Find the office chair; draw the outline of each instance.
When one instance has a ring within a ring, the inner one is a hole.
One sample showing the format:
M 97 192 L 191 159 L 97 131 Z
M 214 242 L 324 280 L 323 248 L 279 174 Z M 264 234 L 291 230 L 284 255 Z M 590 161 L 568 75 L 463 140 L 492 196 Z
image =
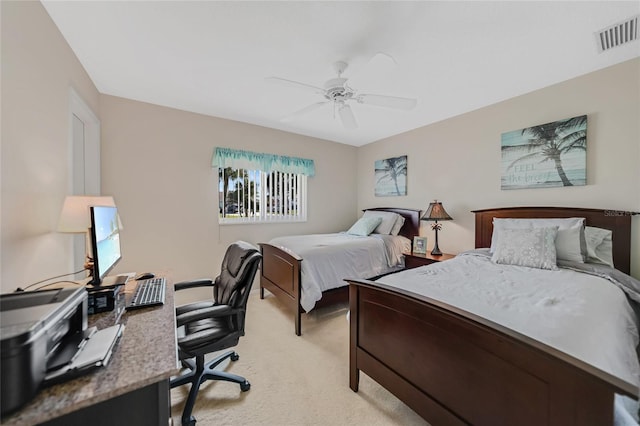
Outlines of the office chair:
M 213 281 L 208 279 L 175 283 L 175 290 L 209 286 L 213 288 L 213 300 L 197 302 L 177 307 L 176 316 L 178 331 L 178 351 L 182 365 L 191 371 L 172 379 L 170 383 L 170 388 L 192 383 L 182 415 L 182 426 L 195 425 L 196 419 L 191 415 L 200 385 L 206 380 L 222 380 L 238 383 L 243 392 L 250 390 L 250 384 L 245 378 L 214 369 L 215 367 L 228 358 L 236 362 L 240 356 L 233 350 L 227 352 L 206 363 L 205 358 L 206 354 L 230 348 L 238 344 L 240 336 L 244 335 L 246 307 L 251 287 L 262 256 L 259 249 L 248 243 L 241 241 L 237 241 L 228 247 L 223 260 L 220 275 Z

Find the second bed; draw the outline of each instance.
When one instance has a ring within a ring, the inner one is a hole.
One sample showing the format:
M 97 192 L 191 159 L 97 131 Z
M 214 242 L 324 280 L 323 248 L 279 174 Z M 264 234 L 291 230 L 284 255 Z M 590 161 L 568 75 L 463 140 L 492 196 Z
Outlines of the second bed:
M 260 297 L 264 299 L 265 289 L 294 311 L 295 335 L 301 335 L 301 314 L 318 307 L 348 300 L 348 287 L 344 279 L 352 277 L 373 278 L 403 269 L 404 264 L 403 253 L 411 251 L 411 242 L 419 230 L 420 211 L 411 209 L 389 208 L 374 208 L 365 211 L 365 216 L 384 215 L 387 221 L 392 217 L 403 219 L 394 223 L 397 229 L 388 226 L 385 230 L 382 222 L 371 235 L 356 235 L 344 232 L 331 234 L 304 235 L 276 238 L 267 243 L 260 244 L 263 257 L 260 281 Z

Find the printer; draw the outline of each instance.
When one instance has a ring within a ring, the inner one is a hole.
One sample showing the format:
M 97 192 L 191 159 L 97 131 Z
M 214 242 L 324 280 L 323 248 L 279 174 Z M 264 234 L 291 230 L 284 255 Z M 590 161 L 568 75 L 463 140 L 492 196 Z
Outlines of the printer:
M 63 352 L 70 352 L 66 348 L 76 346 L 68 343 L 81 341 L 86 337 L 87 323 L 87 292 L 83 286 L 76 288 L 65 288 L 28 292 L 0 294 L 0 328 L 1 374 L 0 378 L 1 414 L 3 416 L 16 410 L 34 397 L 42 384 L 53 363 L 68 363 L 73 354 L 69 355 L 69 359 L 64 360 Z

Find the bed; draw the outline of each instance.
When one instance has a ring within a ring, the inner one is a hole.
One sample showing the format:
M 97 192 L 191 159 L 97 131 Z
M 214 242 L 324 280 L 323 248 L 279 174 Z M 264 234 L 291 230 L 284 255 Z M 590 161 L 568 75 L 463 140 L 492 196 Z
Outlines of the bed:
M 294 327 L 296 335 L 301 335 L 301 316 L 303 312 L 324 306 L 341 302 L 347 302 L 349 296 L 348 285 L 341 276 L 337 283 L 332 283 L 326 287 L 334 287 L 322 291 L 320 300 L 306 301 L 305 307 L 301 306 L 305 283 L 303 271 L 305 267 L 303 257 L 285 246 L 268 243 L 259 243 L 263 257 L 260 278 L 260 298 L 264 299 L 266 289 L 294 313 Z M 396 208 L 374 208 L 366 210 L 373 212 L 387 212 L 396 213 L 405 219 L 397 235 L 405 236 L 411 243 L 414 236 L 419 235 L 420 217 L 420 210 Z M 377 274 L 365 276 L 359 278 L 374 278 Z
M 375 282 L 364 280 L 350 280 L 350 388 L 357 393 L 360 370 L 394 394 L 433 425 L 477 424 L 496 425 L 611 425 L 614 420 L 614 394 L 638 400 L 637 376 L 628 379 L 596 367 L 555 347 L 465 309 L 391 284 L 401 276 L 420 272 L 427 274 L 436 272 L 427 269 L 453 267 L 455 259 L 414 270 L 398 273 Z M 519 207 L 476 211 L 476 248 L 490 247 L 494 218 L 560 218 L 585 217 L 586 225 L 612 230 L 613 258 L 617 269 L 628 274 L 630 265 L 631 214 L 627 212 L 574 208 Z M 637 358 L 633 350 L 634 361 L 629 362 L 637 367 Z M 474 278 L 481 284 L 484 276 Z M 554 303 L 552 298 L 543 302 Z

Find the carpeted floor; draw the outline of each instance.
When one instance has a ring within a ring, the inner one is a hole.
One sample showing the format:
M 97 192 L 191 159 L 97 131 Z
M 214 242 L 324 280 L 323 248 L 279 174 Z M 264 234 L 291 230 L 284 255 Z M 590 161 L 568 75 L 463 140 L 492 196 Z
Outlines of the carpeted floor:
M 359 393 L 352 392 L 348 384 L 348 322 L 346 318 L 347 306 L 338 306 L 303 315 L 302 329 L 303 335 L 299 337 L 294 335 L 292 314 L 286 310 L 271 296 L 260 301 L 258 291 L 254 288 L 248 304 L 246 332 L 236 349 L 240 357 L 238 361 L 224 364 L 226 371 L 246 377 L 252 383 L 249 392 L 241 392 L 238 385 L 226 382 L 206 382 L 201 388 L 194 411 L 197 425 L 428 425 L 422 418 L 367 376 L 361 372 Z M 174 425 L 180 425 L 180 418 L 189 385 L 171 390 Z

